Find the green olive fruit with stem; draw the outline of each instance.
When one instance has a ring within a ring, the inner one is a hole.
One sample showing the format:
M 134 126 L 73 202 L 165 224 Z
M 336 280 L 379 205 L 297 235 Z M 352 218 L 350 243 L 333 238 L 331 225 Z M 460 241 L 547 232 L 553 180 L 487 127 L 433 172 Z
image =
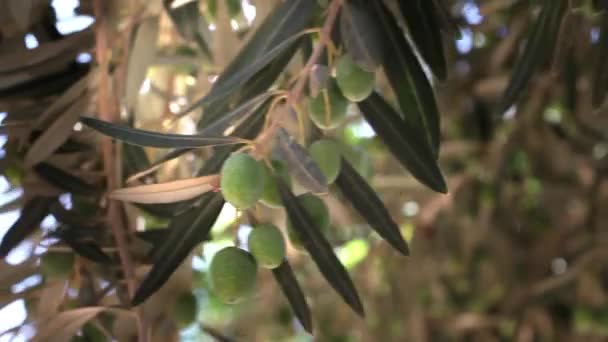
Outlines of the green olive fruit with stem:
M 330 79 L 327 88 L 320 91 L 318 95 L 309 99 L 309 114 L 312 121 L 321 129 L 333 129 L 339 126 L 345 119 L 349 102 L 340 91 L 335 81 Z
M 277 268 L 285 259 L 285 244 L 283 236 L 280 230 L 275 226 L 271 224 L 262 224 L 260 225 L 256 225 L 248 237 L 248 246 L 249 250 L 260 266 L 269 269 Z
M 248 154 L 241 152 L 235 152 L 224 163 L 221 170 L 220 179 L 220 185 L 222 194 L 225 200 L 238 209 L 244 210 L 253 206 L 261 197 L 264 191 L 266 177 L 264 166 L 258 161 Z
M 328 184 L 333 183 L 339 174 L 341 162 L 340 146 L 332 140 L 328 139 L 322 139 L 316 141 L 310 145 L 309 150 L 311 157 L 317 164 L 325 176 Z
M 367 71 L 358 66 L 349 54 L 344 54 L 338 59 L 336 67 L 336 81 L 344 97 L 353 102 L 359 102 L 365 99 L 373 92 L 375 85 L 375 73 Z

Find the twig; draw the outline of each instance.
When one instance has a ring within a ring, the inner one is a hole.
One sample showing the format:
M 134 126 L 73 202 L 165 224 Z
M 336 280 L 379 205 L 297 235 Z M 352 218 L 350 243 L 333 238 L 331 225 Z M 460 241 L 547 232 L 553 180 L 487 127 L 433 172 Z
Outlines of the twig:
M 113 122 L 116 117 L 116 102 L 111 95 L 110 90 L 108 47 L 107 25 L 103 0 L 94 0 L 94 11 L 96 19 L 96 59 L 99 66 L 100 73 L 98 91 L 97 106 L 100 118 L 106 121 Z M 136 290 L 135 269 L 129 253 L 127 238 L 123 223 L 121 219 L 119 203 L 113 200 L 108 200 L 108 218 L 117 247 L 122 269 L 127 282 L 127 290 L 131 298 Z M 111 139 L 105 135 L 102 139 L 102 150 L 104 169 L 106 174 L 108 189 L 110 191 L 117 188 L 117 180 L 114 165 L 114 161 L 115 155 Z M 138 319 L 138 331 L 139 341 L 144 342 L 148 341 L 148 337 L 147 328 L 144 319 L 138 309 L 137 313 Z
M 310 57 L 304 66 L 297 81 L 287 96 L 287 101 L 292 107 L 296 107 L 301 98 L 312 67 L 317 63 L 325 48 L 331 41 L 331 33 L 337 18 L 340 8 L 342 4 L 342 0 L 332 0 L 331 4 L 329 5 L 328 12 L 325 22 L 320 32 L 320 37 L 319 42 L 315 47 Z M 267 142 L 271 140 L 274 136 L 279 126 L 279 119 L 274 119 L 271 125 L 265 130 L 267 131 L 261 133 L 256 140 L 256 146 L 268 146 Z

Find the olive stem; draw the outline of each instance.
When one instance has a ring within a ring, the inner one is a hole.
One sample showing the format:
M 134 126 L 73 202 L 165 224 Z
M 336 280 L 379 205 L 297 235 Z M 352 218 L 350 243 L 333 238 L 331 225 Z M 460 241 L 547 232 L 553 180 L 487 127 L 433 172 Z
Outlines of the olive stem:
M 297 81 L 287 96 L 287 102 L 294 108 L 300 101 L 311 70 L 318 61 L 327 45 L 331 44 L 331 33 L 337 18 L 343 0 L 332 0 L 327 12 L 327 16 L 324 24 L 320 32 L 319 42 L 315 47 L 311 55 L 304 66 Z M 255 142 L 256 146 L 267 146 L 269 141 L 273 138 L 279 127 L 279 122 L 278 118 L 273 118 L 272 122 L 266 130 L 259 135 Z

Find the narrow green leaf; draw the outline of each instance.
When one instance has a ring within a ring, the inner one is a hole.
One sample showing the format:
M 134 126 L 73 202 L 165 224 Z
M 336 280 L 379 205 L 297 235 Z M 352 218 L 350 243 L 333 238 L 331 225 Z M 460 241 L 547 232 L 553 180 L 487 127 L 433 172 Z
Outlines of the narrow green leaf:
M 355 287 L 348 273 L 335 254 L 330 244 L 325 238 L 306 211 L 300 204 L 286 183 L 279 177 L 276 178 L 280 195 L 290 221 L 298 234 L 303 246 L 309 253 L 325 278 L 351 308 L 359 315 L 364 317 L 364 310 Z
M 405 121 L 411 126 L 424 133 L 425 140 L 433 153 L 435 160 L 438 156 L 440 135 L 440 118 L 432 88 L 418 60 L 395 19 L 381 1 L 371 1 L 369 5 L 378 17 L 380 22 L 387 49 L 383 64 L 384 70 L 389 82 L 395 93 Z
M 291 136 L 282 128 L 278 128 L 278 153 L 285 162 L 290 172 L 298 183 L 312 192 L 318 194 L 328 193 L 328 188 L 327 181 L 324 174 L 305 148 L 298 144 L 296 140 Z
M 172 5 L 178 1 L 170 0 L 164 0 L 163 2 L 165 9 L 181 36 L 188 41 L 194 41 L 198 46 L 201 51 L 209 60 L 213 60 L 212 52 L 207 41 L 210 34 L 208 27 L 208 24 L 199 9 L 199 2 L 194 0 L 179 4 L 175 7 Z
M 543 0 L 541 11 L 533 26 L 524 51 L 514 66 L 510 81 L 503 95 L 498 107 L 499 113 L 503 113 L 516 102 L 530 80 L 535 73 L 551 55 L 555 47 L 562 18 L 568 5 L 568 0 Z
M 309 25 L 318 5 L 315 1 L 303 0 L 284 1 L 271 12 L 238 54 L 219 76 L 209 94 L 184 111 L 186 113 L 199 106 L 208 107 L 218 107 L 227 106 L 227 102 L 221 104 L 227 95 L 243 93 L 236 102 L 241 103 L 266 90 L 276 79 L 297 49 L 301 32 Z M 205 108 L 205 114 L 199 126 L 203 127 L 215 119 L 217 115 L 225 113 L 227 108 L 216 110 L 212 108 Z M 215 115 L 209 115 L 209 111 L 215 113 Z M 289 40 L 294 40 L 290 43 L 284 44 Z M 283 54 L 279 53 L 283 50 Z
M 34 231 L 38 228 L 43 219 L 48 215 L 50 206 L 57 199 L 54 197 L 47 197 L 37 196 L 27 201 L 22 209 L 19 217 L 8 230 L 4 236 L 0 245 L 0 257 L 5 258 L 11 250 L 15 247 Z
M 384 54 L 384 40 L 379 29 L 379 24 L 374 14 L 362 5 L 361 1 L 353 0 L 344 1 L 340 15 L 340 32 L 343 43 L 355 62 L 363 69 L 372 72 L 376 70 L 383 60 Z
M 115 124 L 100 120 L 88 117 L 82 117 L 81 122 L 103 134 L 126 143 L 147 147 L 166 148 L 193 148 L 218 145 L 227 145 L 244 143 L 241 139 L 236 138 L 219 136 L 213 137 L 206 137 L 198 134 L 192 135 L 175 134 L 154 132 L 133 128 L 127 126 Z
M 203 107 L 215 104 L 225 99 L 245 84 L 277 58 L 284 52 L 298 42 L 303 34 L 297 34 L 288 38 L 251 63 L 245 68 L 234 74 L 229 78 L 225 78 L 222 82 L 216 81 L 210 92 L 201 99 L 194 103 L 179 115 L 182 115 L 191 111 L 195 108 L 201 106 Z
M 440 170 L 434 157 L 418 128 L 402 120 L 399 115 L 378 93 L 373 93 L 365 100 L 358 103 L 360 109 L 363 115 L 378 135 L 384 142 L 395 157 L 400 161 L 402 165 L 408 169 L 415 178 L 435 191 L 443 193 L 447 193 L 447 187 Z
M 410 35 L 417 47 L 421 55 L 438 79 L 445 80 L 447 73 L 446 63 L 442 39 L 438 22 L 436 17 L 434 5 L 431 0 L 400 0 L 399 5 L 408 27 Z
M 293 0 L 280 3 L 264 20 L 256 31 L 218 78 L 216 84 L 231 78 L 240 71 L 247 68 L 252 61 L 256 60 L 276 46 L 287 39 L 297 34 L 303 30 L 309 25 L 318 6 L 317 2 L 306 0 Z
M 126 179 L 130 176 L 142 170 L 150 169 L 151 164 L 147 155 L 143 147 L 135 145 L 127 144 L 122 144 L 122 167 L 123 179 Z
M 312 334 L 313 329 L 311 313 L 303 292 L 298 283 L 294 273 L 287 259 L 280 266 L 272 270 L 274 278 L 280 286 L 282 291 L 286 297 L 292 309 L 300 322 L 306 331 Z
M 153 267 L 141 284 L 132 300 L 132 305 L 136 306 L 142 303 L 165 283 L 177 268 L 189 254 L 195 246 L 205 239 L 218 216 L 224 204 L 223 196 L 219 193 L 210 193 L 204 195 L 200 205 L 191 208 L 185 212 L 173 218 L 169 227 L 170 233 L 165 242 L 158 248 L 154 254 L 155 263 Z
M 90 184 L 67 172 L 46 162 L 42 162 L 34 166 L 34 171 L 43 179 L 54 186 L 74 194 L 89 196 L 99 193 L 99 188 Z
M 600 107 L 604 102 L 608 88 L 608 15 L 604 12 L 601 16 L 601 24 L 600 39 L 598 43 L 599 47 L 599 59 L 594 74 L 592 101 L 594 108 Z
M 399 228 L 378 196 L 364 178 L 358 174 L 354 167 L 343 158 L 341 162 L 340 172 L 336 181 L 337 185 L 346 198 L 375 231 L 397 250 L 404 255 L 409 255 L 409 250 L 407 245 L 400 232 Z

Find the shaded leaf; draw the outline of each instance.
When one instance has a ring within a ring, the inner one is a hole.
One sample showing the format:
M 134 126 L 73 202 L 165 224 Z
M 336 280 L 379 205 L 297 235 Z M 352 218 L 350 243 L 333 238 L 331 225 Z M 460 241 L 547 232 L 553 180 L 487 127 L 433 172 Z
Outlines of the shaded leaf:
M 49 213 L 54 216 L 57 221 L 70 226 L 83 226 L 81 225 L 91 226 L 95 224 L 95 218 L 78 213 L 75 209 L 67 210 L 60 202 L 56 201 L 50 206 Z M 87 231 L 84 229 L 79 229 L 76 231 L 80 232 Z
M 277 133 L 278 139 L 278 153 L 285 162 L 290 172 L 298 183 L 312 192 L 319 194 L 328 193 L 328 188 L 327 181 L 323 173 L 319 167 L 309 154 L 307 150 L 297 143 L 297 141 L 291 136 L 283 128 L 279 128 Z
M 85 258 L 97 263 L 107 264 L 112 263 L 112 259 L 100 248 L 100 246 L 93 241 L 81 241 L 76 237 L 69 234 L 69 231 L 63 230 L 59 230 L 56 235 L 62 241 L 67 245 L 77 254 Z
M 48 214 L 50 206 L 57 199 L 53 197 L 45 197 L 37 196 L 27 201 L 22 209 L 19 217 L 8 230 L 4 236 L 0 245 L 0 257 L 5 258 L 10 251 L 20 243 L 35 230 L 37 229 L 42 221 Z
M 155 246 L 154 250 L 155 249 L 162 244 L 166 240 L 170 233 L 170 230 L 166 228 L 162 228 L 160 229 L 156 229 L 141 231 L 136 232 L 137 237 Z
M 61 303 L 63 302 L 68 285 L 65 279 L 58 279 L 50 282 L 45 282 L 45 286 L 41 289 L 36 312 L 36 320 L 41 321 L 47 320 L 59 313 Z
M 126 143 L 131 144 L 148 147 L 167 148 L 190 147 L 190 148 L 207 146 L 237 144 L 244 142 L 240 139 L 220 136 L 216 137 L 207 137 L 196 134 L 192 135 L 177 134 L 153 132 L 129 127 L 124 125 L 119 125 L 88 117 L 81 117 L 81 122 L 103 134 Z
M 542 9 L 532 28 L 523 53 L 517 61 L 513 69 L 509 83 L 503 94 L 500 102 L 498 108 L 500 114 L 504 113 L 509 107 L 515 103 L 523 92 L 529 81 L 535 73 L 550 56 L 555 47 L 557 40 L 561 22 L 568 4 L 568 0 L 544 0 L 542 3 Z
M 159 17 L 151 17 L 142 20 L 137 28 L 133 45 L 129 58 L 127 70 L 128 70 L 125 92 L 125 101 L 128 109 L 132 109 L 136 104 L 141 85 L 146 77 L 147 71 L 155 56 L 156 46 L 159 30 Z
M 341 162 L 340 172 L 336 180 L 337 185 L 345 197 L 376 232 L 388 242 L 397 250 L 404 255 L 409 255 L 409 250 L 407 244 L 403 238 L 399 228 L 378 196 L 362 176 L 360 176 L 354 167 L 343 158 Z
M 92 28 L 68 35 L 59 40 L 49 41 L 43 43 L 35 49 L 31 49 L 17 50 L 12 53 L 0 55 L 0 73 L 5 73 L 28 69 L 37 64 L 39 64 L 60 55 L 68 50 L 73 50 L 80 51 L 89 46 L 94 42 L 94 32 Z
M 280 286 L 282 291 L 288 300 L 293 311 L 304 328 L 307 332 L 312 333 L 313 330 L 311 313 L 302 290 L 299 285 L 288 260 L 285 260 L 282 264 L 272 270 L 273 275 L 275 279 Z
M 355 287 L 348 273 L 335 254 L 331 246 L 314 222 L 306 211 L 301 205 L 286 183 L 279 177 L 276 178 L 280 196 L 283 204 L 287 212 L 288 217 L 299 237 L 304 247 L 309 253 L 325 278 L 351 308 L 360 316 L 364 316 L 364 310 Z
M 36 329 L 37 333 L 33 340 L 35 342 L 62 342 L 69 341 L 80 329 L 87 322 L 95 317 L 100 313 L 105 311 L 109 311 L 116 314 L 127 315 L 134 318 L 129 311 L 115 308 L 98 306 L 96 307 L 85 307 L 64 311 L 46 321 L 39 324 Z
M 33 78 L 31 74 L 26 81 L 7 88 L 2 87 L 2 82 L 0 79 L 0 99 L 4 99 L 11 98 L 12 100 L 17 99 L 40 98 L 57 94 L 62 93 L 75 82 L 76 82 L 89 72 L 90 68 L 89 64 L 76 63 L 71 57 L 67 68 L 49 73 L 45 73 L 39 77 Z
M 387 146 L 392 154 L 400 161 L 402 165 L 408 169 L 415 178 L 437 192 L 446 193 L 447 189 L 445 181 L 435 159 L 416 126 L 409 124 L 401 119 L 399 115 L 380 95 L 375 92 L 363 101 L 358 103 L 360 109 L 364 117 Z
M 379 25 L 376 18 L 371 11 L 362 6 L 360 1 L 352 0 L 348 0 L 343 3 L 340 15 L 340 32 L 342 40 L 347 50 L 357 64 L 365 70 L 372 72 L 376 70 L 383 60 L 384 50 L 384 40 L 379 29 Z
M 172 203 L 191 199 L 218 188 L 219 186 L 219 175 L 213 175 L 173 181 L 162 183 L 137 186 L 119 189 L 115 190 L 109 194 L 110 198 L 127 202 L 146 203 Z
M 43 179 L 52 185 L 69 192 L 75 194 L 87 196 L 88 195 L 93 195 L 99 192 L 98 188 L 65 171 L 46 162 L 42 162 L 34 166 L 35 172 Z
M 3 260 L 0 260 L 0 290 L 10 290 L 11 286 L 16 283 L 30 276 L 36 272 L 36 258 L 31 258 L 17 265 L 12 265 Z
M 200 13 L 198 1 L 187 1 L 189 2 L 179 4 L 178 1 L 170 0 L 164 0 L 163 3 L 168 14 L 181 36 L 188 41 L 194 41 L 198 46 L 201 51 L 209 60 L 212 60 L 212 52 L 207 41 L 210 34 L 207 23 L 204 16 Z M 177 2 L 178 6 L 174 6 Z
M 155 264 L 137 290 L 132 300 L 134 306 L 139 305 L 160 288 L 169 278 L 177 268 L 189 254 L 195 246 L 205 239 L 216 220 L 224 204 L 224 199 L 220 193 L 210 193 L 204 195 L 200 205 L 192 208 L 181 214 L 173 218 L 169 227 L 170 233 L 167 239 L 156 251 L 154 255 Z
M 442 39 L 440 29 L 436 15 L 435 6 L 431 0 L 400 0 L 399 4 L 402 14 L 405 18 L 410 35 L 415 43 L 421 55 L 433 72 L 435 76 L 441 80 L 445 80 L 447 73 L 446 63 Z
M 46 129 L 54 117 L 62 111 L 66 109 L 70 104 L 74 102 L 85 92 L 90 81 L 90 74 L 87 74 L 78 81 L 74 83 L 71 87 L 42 112 L 34 124 L 34 128 Z
M 372 6 L 381 23 L 382 32 L 386 40 L 386 54 L 383 63 L 384 70 L 390 84 L 395 93 L 405 121 L 411 126 L 424 133 L 425 140 L 433 153 L 434 157 L 437 158 L 439 149 L 440 131 L 439 115 L 432 88 L 418 60 L 393 16 L 381 1 L 373 1 L 367 6 Z
M 75 102 L 45 130 L 42 134 L 32 145 L 26 154 L 24 162 L 26 166 L 33 166 L 43 161 L 47 158 L 69 139 L 74 125 L 78 122 L 80 115 L 84 109 L 88 101 L 88 96 L 83 96 Z

